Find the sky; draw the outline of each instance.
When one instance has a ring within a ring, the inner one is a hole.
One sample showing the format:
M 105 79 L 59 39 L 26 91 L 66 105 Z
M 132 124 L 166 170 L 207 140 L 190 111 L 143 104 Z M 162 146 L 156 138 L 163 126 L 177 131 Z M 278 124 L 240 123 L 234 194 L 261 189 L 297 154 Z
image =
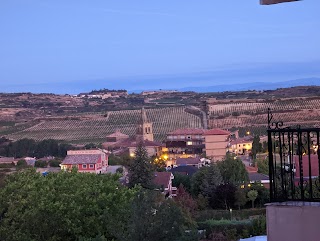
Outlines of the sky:
M 276 82 L 300 78 L 320 77 L 320 0 L 309 0 L 265 6 L 260 5 L 258 0 L 164 0 L 158 1 L 140 0 L 0 0 L 0 92 L 74 92 L 99 88 L 119 89 L 124 88 L 129 90 L 142 89 L 173 89 L 194 86 L 209 86 L 225 84 L 237 84 L 264 81 Z

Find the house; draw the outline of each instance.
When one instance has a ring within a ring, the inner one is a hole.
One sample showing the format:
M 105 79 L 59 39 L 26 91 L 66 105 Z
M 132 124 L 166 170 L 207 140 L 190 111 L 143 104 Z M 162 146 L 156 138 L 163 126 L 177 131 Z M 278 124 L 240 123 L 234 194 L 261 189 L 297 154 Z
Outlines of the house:
M 96 149 L 92 150 L 71 150 L 67 152 L 67 155 L 60 165 L 61 166 L 61 170 L 70 170 L 73 168 L 77 168 L 79 173 L 80 172 L 94 173 L 98 174 L 105 173 L 107 169 L 108 163 L 108 155 L 106 151 L 104 150 L 99 149 Z
M 191 158 L 193 157 L 189 157 L 187 158 L 178 158 L 176 161 L 176 166 L 191 166 L 199 168 L 202 166 L 202 163 L 199 157 Z
M 269 189 L 270 187 L 270 183 L 269 176 L 266 175 L 261 173 L 257 173 L 251 172 L 252 173 L 248 173 L 249 179 L 250 184 L 257 183 L 261 183 L 265 188 Z
M 250 153 L 252 149 L 253 137 L 251 136 L 247 136 L 243 138 L 239 138 L 230 142 L 228 146 L 228 151 L 233 153 L 237 155 L 249 154 Z
M 167 134 L 166 143 L 166 147 L 168 150 L 169 159 L 185 158 L 190 157 L 196 157 L 202 154 L 205 146 L 204 143 L 204 139 L 203 134 L 204 136 L 205 130 L 203 129 L 178 129 L 176 130 L 171 132 Z
M 173 175 L 177 174 L 189 176 L 191 177 L 194 174 L 199 170 L 197 167 L 191 166 L 179 166 L 175 167 L 170 170 L 173 174 Z
M 225 156 L 227 151 L 227 147 L 229 142 L 230 134 L 232 134 L 228 131 L 220 129 L 212 129 L 205 132 L 204 135 L 205 150 L 206 156 L 215 161 L 220 160 L 221 160 L 226 157 Z
M 155 172 L 154 175 L 153 184 L 161 190 L 163 194 L 167 197 L 171 197 L 176 195 L 177 188 L 176 187 L 172 187 L 172 181 L 174 178 L 173 174 L 170 172 Z

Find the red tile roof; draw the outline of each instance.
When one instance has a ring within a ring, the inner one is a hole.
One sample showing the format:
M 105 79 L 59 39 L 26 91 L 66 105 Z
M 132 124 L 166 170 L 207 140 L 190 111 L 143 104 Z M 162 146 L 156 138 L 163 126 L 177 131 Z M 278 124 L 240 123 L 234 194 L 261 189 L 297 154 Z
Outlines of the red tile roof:
M 219 129 L 209 129 L 211 130 L 207 130 L 204 134 L 205 135 L 229 135 L 232 133 L 230 132 L 225 130 Z
M 204 129 L 179 129 L 175 130 L 167 134 L 176 135 L 202 135 L 206 132 L 205 131 Z
M 96 154 L 81 154 L 79 155 L 70 155 L 66 156 L 62 163 L 60 164 L 67 164 L 71 165 L 76 164 L 94 164 L 98 162 L 101 156 L 102 155 Z
M 170 183 L 172 173 L 170 172 L 155 172 L 154 175 L 153 183 L 156 185 L 161 187 L 162 185 L 165 189 L 166 188 L 169 186 L 169 181 Z

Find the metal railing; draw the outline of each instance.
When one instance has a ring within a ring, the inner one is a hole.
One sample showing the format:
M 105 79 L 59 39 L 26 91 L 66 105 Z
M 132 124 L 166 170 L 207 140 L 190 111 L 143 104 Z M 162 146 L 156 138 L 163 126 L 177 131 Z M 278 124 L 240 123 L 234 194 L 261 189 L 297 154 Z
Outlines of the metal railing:
M 320 201 L 320 167 L 320 152 L 319 148 L 320 142 L 320 128 L 301 128 L 300 126 L 292 127 L 285 126 L 282 121 L 274 121 L 272 112 L 268 109 L 268 139 L 270 192 L 270 202 L 297 201 L 307 201 L 316 202 Z

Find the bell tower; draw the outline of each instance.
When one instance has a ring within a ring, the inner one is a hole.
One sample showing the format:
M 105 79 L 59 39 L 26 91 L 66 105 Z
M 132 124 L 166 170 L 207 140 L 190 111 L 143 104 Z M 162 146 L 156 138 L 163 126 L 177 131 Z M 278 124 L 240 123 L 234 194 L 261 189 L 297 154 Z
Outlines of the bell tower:
M 138 124 L 136 135 L 137 133 L 137 139 L 147 140 L 152 141 L 154 140 L 153 133 L 152 123 L 148 121 L 145 109 L 144 110 L 144 106 L 141 110 L 141 117 L 139 125 Z

